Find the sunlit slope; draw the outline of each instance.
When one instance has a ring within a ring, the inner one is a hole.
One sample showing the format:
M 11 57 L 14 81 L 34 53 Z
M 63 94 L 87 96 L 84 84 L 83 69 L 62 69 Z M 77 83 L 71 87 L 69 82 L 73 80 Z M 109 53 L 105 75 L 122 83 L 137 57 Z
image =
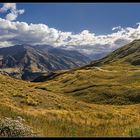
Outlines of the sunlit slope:
M 76 98 L 89 103 L 108 104 L 131 104 L 140 103 L 140 70 L 139 66 L 134 66 L 127 64 L 121 64 L 117 63 L 113 65 L 105 65 L 101 67 L 87 67 L 75 70 L 71 70 L 55 76 L 43 83 L 39 83 L 37 84 L 37 88 L 43 89 L 46 91 L 50 91 L 56 93 L 61 93 L 64 95 L 68 96 L 72 96 Z
M 25 109 L 29 107 L 41 108 L 53 109 L 64 109 L 66 108 L 67 110 L 72 109 L 79 108 L 81 109 L 85 107 L 85 105 L 80 103 L 75 103 L 75 101 L 72 97 L 72 100 L 71 97 L 67 98 L 64 96 L 60 94 L 60 95 L 50 92 L 39 89 L 36 88 L 34 84 L 34 83 L 24 81 L 11 78 L 7 76 L 0 75 L 0 97 L 1 95 L 0 102 L 3 103 L 4 103 L 8 105 L 20 107 L 24 107 Z M 68 105 L 71 103 L 71 106 Z
M 139 65 L 140 55 L 140 40 L 134 40 L 134 41 L 116 50 L 105 57 L 96 61 L 94 61 L 90 64 L 73 70 L 57 73 L 50 76 L 46 76 L 39 78 L 36 79 L 36 81 L 44 81 L 44 83 L 38 84 L 38 88 L 42 88 L 47 91 L 51 91 L 55 93 L 61 93 L 64 95 L 68 96 L 72 96 L 83 101 L 85 101 L 89 103 L 108 104 L 120 104 L 118 105 L 127 104 L 133 104 L 140 103 L 140 69 Z
M 32 126 L 35 131 L 41 136 L 129 136 L 129 132 L 131 128 L 139 127 L 140 123 L 139 122 L 140 109 L 139 111 L 140 104 L 123 106 L 105 105 L 92 104 L 84 102 L 72 96 L 67 96 L 71 94 L 63 94 L 58 90 L 54 92 L 44 90 L 44 88 L 38 90 L 38 83 L 34 83 L 18 80 L 5 76 L 0 75 L 0 97 L 1 95 L 0 102 L 0 118 L 5 117 L 10 117 L 15 118 L 19 115 L 23 117 L 28 125 Z M 52 84 L 51 80 L 49 84 Z M 54 83 L 54 89 L 56 86 Z M 49 85 L 48 88 L 52 88 Z

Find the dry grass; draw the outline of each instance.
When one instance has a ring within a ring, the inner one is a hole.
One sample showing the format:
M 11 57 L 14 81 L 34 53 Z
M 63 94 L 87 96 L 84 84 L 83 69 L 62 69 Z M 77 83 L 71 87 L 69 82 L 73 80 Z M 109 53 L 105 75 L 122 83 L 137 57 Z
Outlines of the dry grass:
M 81 100 L 92 103 L 105 104 L 117 104 L 115 105 L 129 104 L 140 103 L 140 96 L 139 92 L 140 88 L 139 83 L 140 85 L 140 71 L 139 67 L 133 66 L 128 65 L 128 64 L 124 65 L 116 64 L 117 65 L 110 66 L 106 65 L 101 67 L 103 70 L 111 71 L 109 72 L 104 72 L 94 68 L 94 67 L 83 68 L 76 70 L 72 70 L 66 73 L 60 75 L 47 82 L 42 83 L 38 83 L 36 86 L 37 88 L 56 93 L 60 93 L 64 95 L 69 95 Z
M 34 83 L 17 80 L 13 79 L 9 77 L 0 75 L 0 116 L 1 118 L 5 117 L 9 117 L 16 118 L 17 116 L 21 116 L 25 119 L 27 124 L 33 127 L 35 132 L 37 132 L 41 136 L 130 136 L 131 129 L 133 130 L 133 134 L 138 134 L 132 129 L 139 128 L 140 124 L 140 103 L 135 104 L 125 105 L 111 105 L 106 102 L 101 104 L 95 104 L 95 101 L 93 101 L 93 95 L 99 94 L 100 96 L 96 96 L 96 100 L 101 96 L 102 96 L 101 91 L 107 91 L 111 93 L 111 90 L 119 96 L 123 94 L 123 89 L 131 89 L 132 91 L 139 90 L 139 78 L 137 78 L 140 72 L 128 72 L 126 73 L 124 68 L 119 66 L 114 69 L 119 72 L 114 73 L 110 73 L 102 72 L 96 69 L 90 68 L 86 70 L 82 69 L 77 70 L 68 72 L 53 79 L 47 82 L 39 83 Z M 113 68 L 110 66 L 103 66 L 104 69 L 110 70 Z M 131 67 L 127 71 L 131 70 L 135 69 Z M 140 68 L 134 67 L 138 70 Z M 94 90 L 95 94 L 92 93 Z

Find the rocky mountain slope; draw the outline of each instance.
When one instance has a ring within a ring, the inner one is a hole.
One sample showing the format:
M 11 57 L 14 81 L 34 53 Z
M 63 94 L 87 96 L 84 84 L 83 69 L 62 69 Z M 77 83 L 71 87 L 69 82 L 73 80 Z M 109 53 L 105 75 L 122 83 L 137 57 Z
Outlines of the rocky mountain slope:
M 44 45 L 33 46 L 24 44 L 25 45 L 18 45 L 10 47 L 4 48 L 0 48 L 0 57 L 1 55 L 0 64 L 0 68 L 1 73 L 7 73 L 11 76 L 26 80 L 34 79 L 35 77 L 40 75 L 43 73 L 59 70 L 71 69 L 76 67 L 84 65 L 88 63 L 89 63 L 90 59 L 87 57 L 76 51 L 69 51 L 61 49 L 54 48 L 50 46 Z

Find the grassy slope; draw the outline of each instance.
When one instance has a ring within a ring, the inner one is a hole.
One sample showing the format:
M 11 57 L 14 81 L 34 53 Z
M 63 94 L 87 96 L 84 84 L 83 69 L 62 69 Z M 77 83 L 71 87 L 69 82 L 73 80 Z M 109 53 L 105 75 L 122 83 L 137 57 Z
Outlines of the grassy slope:
M 54 78 L 53 79 L 43 83 L 38 83 L 37 86 L 38 88 L 42 89 L 56 93 L 61 93 L 66 96 L 72 96 L 76 98 L 74 99 L 79 99 L 89 103 L 108 104 L 114 104 L 118 105 L 127 104 L 131 104 L 140 103 L 140 93 L 139 95 L 140 87 L 140 70 L 139 66 L 134 66 L 127 64 L 128 63 L 122 65 L 118 63 L 119 64 L 114 63 L 116 64 L 109 65 L 105 65 L 99 68 L 102 70 L 100 70 L 95 67 L 85 67 L 80 69 L 74 70 L 69 71 Z
M 140 90 L 139 89 L 139 76 L 140 72 L 137 71 L 138 67 L 127 67 L 117 65 L 113 66 L 105 66 L 101 68 L 111 71 L 113 72 L 104 72 L 94 68 L 90 68 L 75 70 L 70 71 L 60 75 L 53 79 L 47 82 L 39 83 L 34 83 L 17 80 L 4 76 L 0 75 L 0 117 L 8 116 L 15 118 L 17 115 L 21 115 L 26 121 L 29 125 L 33 126 L 34 130 L 39 132 L 39 135 L 44 136 L 129 136 L 129 128 L 134 128 L 140 126 L 140 109 L 139 111 L 140 104 L 133 104 L 135 102 L 121 99 L 114 98 L 114 101 L 110 101 L 105 97 L 111 94 L 116 95 L 123 98 L 123 95 L 126 91 L 128 96 L 130 93 L 129 88 L 137 100 L 139 96 L 136 91 Z M 131 104 L 133 105 L 109 105 L 103 103 L 120 104 Z M 94 104 L 100 102 L 103 104 Z M 104 96 L 104 93 L 109 94 Z M 135 72 L 131 72 L 135 70 Z

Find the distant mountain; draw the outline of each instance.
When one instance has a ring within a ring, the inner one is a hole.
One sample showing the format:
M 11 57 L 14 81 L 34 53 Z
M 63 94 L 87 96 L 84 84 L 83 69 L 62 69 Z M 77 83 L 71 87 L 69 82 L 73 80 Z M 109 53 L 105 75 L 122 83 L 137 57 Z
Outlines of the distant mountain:
M 22 45 L 17 45 L 5 48 L 0 48 L 0 73 L 4 73 L 3 72 L 7 73 L 11 76 L 26 80 L 34 79 L 36 77 L 42 74 L 43 73 L 59 70 L 63 70 L 75 68 L 89 63 L 90 61 L 90 59 L 82 54 L 76 51 L 70 51 L 61 49 L 53 48 L 52 46 L 44 45 L 31 46 L 31 45 L 24 44 Z
M 97 65 L 95 66 L 100 66 L 106 64 L 117 63 L 115 62 L 120 63 L 128 63 L 132 65 L 140 65 L 140 40 L 134 40 L 134 41 L 114 51 L 105 57 L 101 59 L 94 61 L 91 62 L 91 67 L 93 64 L 93 66 Z
M 111 52 L 102 52 L 98 53 L 90 54 L 87 56 L 92 60 L 94 61 L 95 60 L 101 59 L 102 58 L 109 54 Z

